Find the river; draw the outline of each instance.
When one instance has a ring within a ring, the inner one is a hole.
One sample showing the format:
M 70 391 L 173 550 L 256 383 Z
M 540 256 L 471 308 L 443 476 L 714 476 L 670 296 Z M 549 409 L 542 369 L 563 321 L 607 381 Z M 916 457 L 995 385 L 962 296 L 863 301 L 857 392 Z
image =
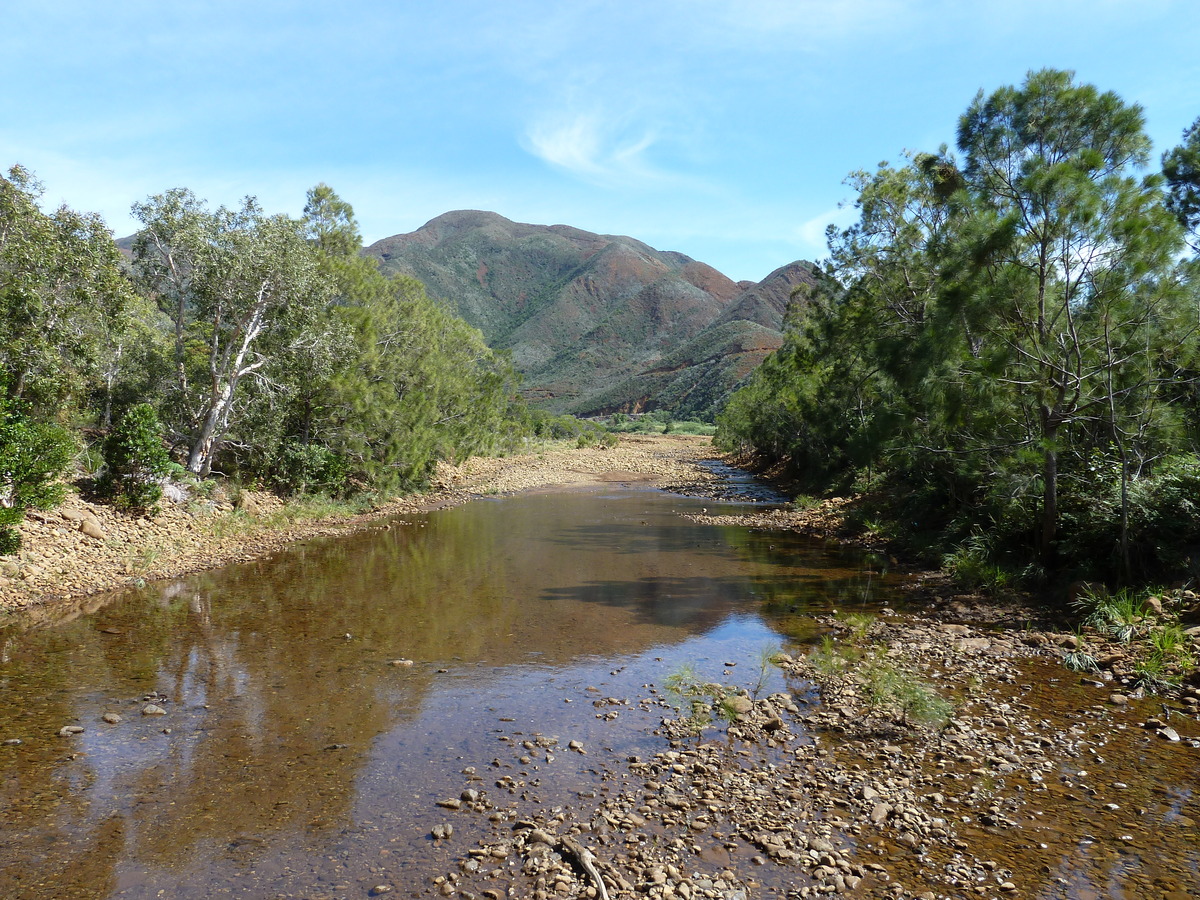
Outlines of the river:
M 499 497 L 405 519 L 355 535 L 309 541 L 270 558 L 123 593 L 94 613 L 55 627 L 0 630 L 0 896 L 15 898 L 354 898 L 383 893 L 415 897 L 451 893 L 447 878 L 497 819 L 454 807 L 465 789 L 487 793 L 508 821 L 549 809 L 566 821 L 629 777 L 621 762 L 656 754 L 667 744 L 655 731 L 668 710 L 654 691 L 680 672 L 766 694 L 784 690 L 815 703 L 812 685 L 788 680 L 766 660 L 775 648 L 812 645 L 821 631 L 811 616 L 840 606 L 874 610 L 896 598 L 880 560 L 797 536 L 697 524 L 681 516 L 715 503 L 646 489 L 606 488 Z M 1105 868 L 1082 869 L 1066 889 L 1047 876 L 1045 897 L 1094 898 Z M 1197 813 L 1190 783 L 1182 780 L 1169 791 L 1176 819 Z M 528 888 L 510 862 L 494 883 L 520 897 Z M 782 896 L 790 875 L 761 878 L 764 896 Z M 1195 870 L 1195 855 L 1181 848 L 1177 863 L 1185 881 Z M 450 822 L 455 833 L 436 841 L 430 831 Z M 749 864 L 752 848 L 722 857 Z M 1195 834 L 1180 830 L 1181 847 Z

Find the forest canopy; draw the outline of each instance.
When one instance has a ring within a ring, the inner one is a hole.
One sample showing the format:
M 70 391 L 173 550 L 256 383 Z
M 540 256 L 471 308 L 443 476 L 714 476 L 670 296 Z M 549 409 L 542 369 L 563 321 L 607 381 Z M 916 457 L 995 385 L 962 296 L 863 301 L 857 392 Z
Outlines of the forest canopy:
M 133 205 L 140 227 L 127 260 L 100 218 L 63 208 L 47 215 L 38 205 L 42 188 L 31 173 L 16 165 L 0 181 L 0 401 L 0 552 L 13 552 L 22 509 L 52 506 L 61 494 L 60 478 L 74 459 L 95 466 L 95 489 L 131 498 L 159 496 L 149 485 L 173 465 L 197 478 L 217 472 L 287 492 L 387 492 L 421 485 L 438 461 L 508 446 L 533 427 L 517 392 L 518 377 L 506 357 L 488 349 L 481 336 L 406 276 L 383 276 L 375 262 L 360 255 L 362 243 L 352 208 L 324 183 L 310 190 L 302 218 L 266 214 L 253 197 L 234 208 L 213 208 L 186 189 L 173 189 Z
M 1073 570 L 1122 578 L 1192 571 L 1200 558 L 1200 462 L 1197 458 L 1197 264 L 1185 251 L 1185 227 L 1195 229 L 1194 125 L 1181 148 L 1166 155 L 1169 178 L 1149 170 L 1150 148 L 1141 108 L 1055 69 L 1030 72 L 1023 84 L 978 94 L 959 121 L 956 144 L 850 175 L 859 221 L 844 230 L 828 230 L 830 256 L 814 288 L 793 298 L 786 344 L 757 371 L 720 416 L 717 443 L 783 463 L 812 492 L 868 489 L 887 499 L 885 514 L 898 534 L 919 535 L 933 551 L 952 549 L 1037 576 Z

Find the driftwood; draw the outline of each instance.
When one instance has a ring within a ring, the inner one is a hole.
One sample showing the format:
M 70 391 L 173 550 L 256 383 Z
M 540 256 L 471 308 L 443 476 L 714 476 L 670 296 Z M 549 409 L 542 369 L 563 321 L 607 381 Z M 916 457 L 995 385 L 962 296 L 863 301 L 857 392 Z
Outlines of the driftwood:
M 560 836 L 558 840 L 559 849 L 571 857 L 592 881 L 598 892 L 600 900 L 610 900 L 607 889 L 597 865 L 598 861 L 595 855 L 587 848 L 569 836 Z

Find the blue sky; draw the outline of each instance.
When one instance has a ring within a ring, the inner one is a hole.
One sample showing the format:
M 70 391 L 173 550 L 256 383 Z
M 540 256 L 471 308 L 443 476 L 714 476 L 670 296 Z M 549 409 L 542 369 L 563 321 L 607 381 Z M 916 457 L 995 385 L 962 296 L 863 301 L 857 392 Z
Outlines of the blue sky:
M 441 212 L 463 208 L 491 209 L 514 220 L 625 234 L 703 260 L 736 279 L 758 280 L 789 260 L 822 257 L 824 224 L 847 221 L 845 175 L 900 154 L 953 142 L 957 120 L 977 91 L 1020 82 L 1029 69 L 1058 67 L 1143 106 L 1158 158 L 1200 114 L 1200 18 L 1194 0 L 978 0 L 706 0 L 435 2 L 28 2 L 0 1 L 0 166 L 22 163 L 46 184 L 45 204 L 100 212 L 119 237 L 133 231 L 130 203 L 184 185 L 216 205 L 255 194 L 267 210 L 299 214 L 307 188 L 324 180 L 355 207 L 366 241 L 413 230 Z

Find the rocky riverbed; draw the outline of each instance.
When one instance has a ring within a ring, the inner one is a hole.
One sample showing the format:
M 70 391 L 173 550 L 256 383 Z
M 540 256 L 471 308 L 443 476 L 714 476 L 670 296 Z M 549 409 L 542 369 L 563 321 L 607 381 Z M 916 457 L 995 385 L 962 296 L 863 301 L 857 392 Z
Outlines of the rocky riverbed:
M 992 602 L 961 592 L 942 575 L 913 575 L 891 609 L 861 604 L 817 617 L 824 637 L 772 658 L 788 689 L 755 690 L 696 679 L 685 672 L 632 691 L 590 687 L 580 715 L 624 727 L 635 717 L 655 734 L 636 755 L 615 753 L 601 741 L 524 729 L 500 718 L 493 752 L 461 761 L 461 783 L 429 809 L 436 823 L 428 835 L 445 869 L 424 885 L 380 878 L 367 892 L 487 898 L 632 897 L 739 900 L 767 897 L 1045 898 L 1161 897 L 1173 900 L 1200 895 L 1200 806 L 1192 787 L 1200 752 L 1200 685 L 1188 682 L 1168 697 L 1139 691 L 1128 650 L 1094 630 L 1069 631 L 1022 602 Z M 4 605 L 51 618 L 104 602 L 95 592 L 274 552 L 291 540 L 344 529 L 405 527 L 393 516 L 491 495 L 567 485 L 643 482 L 693 489 L 713 476 L 698 463 L 713 453 L 705 439 L 632 437 L 613 450 L 556 450 L 440 468 L 434 489 L 422 497 L 396 499 L 356 518 L 279 526 L 281 502 L 254 492 L 169 503 L 151 520 L 78 501 L 25 523 L 26 548 L 3 569 Z M 803 511 L 761 510 L 748 518 L 701 514 L 702 522 L 829 534 L 841 517 L 836 502 Z M 584 778 L 566 785 L 552 775 L 566 757 L 587 762 Z M 1196 598 L 1181 589 L 1160 598 L 1166 609 L 1194 607 Z M 1063 663 L 1085 649 L 1096 667 L 1072 672 Z M 757 663 L 731 658 L 727 671 Z
M 1193 707 L 1200 689 L 1185 690 L 1192 703 L 1111 703 L 1105 686 L 1059 668 L 1069 634 L 1003 627 L 1002 619 L 1032 613 L 1019 608 L 976 613 L 958 600 L 958 616 L 950 603 L 936 604 L 936 616 L 895 612 L 824 616 L 829 638 L 821 646 L 772 660 L 800 689 L 761 695 L 716 683 L 648 684 L 639 696 L 610 697 L 598 692 L 593 702 L 598 718 L 636 709 L 660 713 L 661 753 L 623 758 L 544 734 L 500 734 L 497 757 L 464 768 L 462 793 L 438 803 L 448 814 L 430 838 L 447 845 L 455 864 L 430 885 L 441 895 L 468 898 L 534 897 L 799 898 L 830 896 L 943 898 L 1002 897 L 1194 897 L 1198 886 L 1196 862 L 1171 855 L 1196 834 L 1194 801 L 1167 815 L 1129 761 L 1154 759 L 1184 774 L 1200 762 L 1200 727 Z M 540 779 L 562 753 L 592 753 L 596 783 L 568 797 L 546 797 Z M 1108 853 L 1129 862 L 1121 883 L 1104 894 Z M 917 581 L 911 588 L 916 599 L 932 597 L 930 585 Z
M 86 502 L 73 491 L 64 505 L 50 512 L 30 512 L 20 528 L 24 545 L 18 554 L 0 558 L 0 612 L 24 609 L 29 616 L 55 618 L 94 608 L 105 602 L 100 593 L 271 554 L 293 542 L 319 535 L 377 526 L 398 515 L 460 504 L 476 497 L 555 487 L 628 482 L 696 486 L 716 479 L 699 461 L 715 455 L 708 438 L 680 435 L 630 435 L 613 448 L 578 448 L 552 444 L 528 453 L 499 458 L 475 457 L 460 466 L 441 464 L 427 493 L 390 499 L 359 515 L 297 520 L 279 498 L 270 493 L 246 490 L 233 494 L 222 486 L 204 496 L 180 490 L 173 501 L 165 499 L 153 516 L 129 514 L 100 503 Z

